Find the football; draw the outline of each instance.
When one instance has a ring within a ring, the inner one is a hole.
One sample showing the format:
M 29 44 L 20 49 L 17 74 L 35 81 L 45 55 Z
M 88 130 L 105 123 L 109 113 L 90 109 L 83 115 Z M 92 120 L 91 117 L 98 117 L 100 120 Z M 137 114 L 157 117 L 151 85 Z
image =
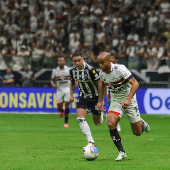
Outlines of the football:
M 83 156 L 86 160 L 90 161 L 94 160 L 98 157 L 99 153 L 99 149 L 98 151 L 97 147 L 93 146 L 95 145 L 89 144 L 87 146 L 83 147 Z

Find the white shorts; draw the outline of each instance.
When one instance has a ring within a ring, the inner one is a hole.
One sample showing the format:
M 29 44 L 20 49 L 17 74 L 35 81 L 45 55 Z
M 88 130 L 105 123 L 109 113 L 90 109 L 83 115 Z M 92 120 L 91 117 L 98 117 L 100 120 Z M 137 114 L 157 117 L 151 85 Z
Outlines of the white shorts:
M 140 121 L 140 113 L 138 107 L 137 101 L 135 100 L 131 100 L 131 102 L 129 106 L 128 105 L 127 109 L 123 109 L 122 106 L 123 105 L 117 102 L 113 101 L 110 103 L 110 107 L 108 113 L 108 114 L 111 113 L 117 114 L 121 119 L 123 115 L 124 112 L 126 114 L 128 118 L 130 123 L 135 123 L 139 121 Z
M 65 92 L 61 93 L 57 93 L 57 101 L 56 99 L 57 103 L 58 104 L 62 104 L 64 102 L 70 102 L 70 93 L 66 92 L 68 93 L 63 93 Z

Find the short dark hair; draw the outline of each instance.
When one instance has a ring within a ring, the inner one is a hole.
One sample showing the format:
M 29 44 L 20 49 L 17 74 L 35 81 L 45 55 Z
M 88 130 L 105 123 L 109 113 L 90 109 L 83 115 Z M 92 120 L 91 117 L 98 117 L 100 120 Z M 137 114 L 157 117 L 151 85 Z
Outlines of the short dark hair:
M 79 55 L 83 57 L 81 52 L 78 50 L 77 50 L 72 54 L 72 58 L 76 56 L 80 56 Z
M 114 56 L 116 60 L 117 59 L 118 59 L 117 53 L 115 51 L 111 51 L 109 54 L 111 55 L 109 56 Z

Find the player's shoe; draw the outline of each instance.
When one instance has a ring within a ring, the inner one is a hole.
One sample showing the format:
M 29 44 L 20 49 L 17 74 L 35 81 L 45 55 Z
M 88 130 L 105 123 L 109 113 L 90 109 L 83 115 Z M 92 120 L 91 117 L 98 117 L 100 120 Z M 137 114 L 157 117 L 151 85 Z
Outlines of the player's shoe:
M 59 116 L 62 117 L 63 117 L 63 112 L 59 112 Z
M 88 145 L 92 145 L 96 147 L 98 146 L 93 142 L 88 142 L 88 143 L 87 147 Z
M 121 160 L 126 158 L 126 153 L 121 151 L 120 150 L 118 157 L 114 160 L 117 161 L 121 161 Z
M 116 127 L 118 129 L 116 130 L 120 132 L 121 131 L 121 127 L 119 123 L 118 123 Z
M 141 123 L 144 125 L 145 129 L 144 129 L 146 133 L 149 133 L 150 131 L 150 127 L 141 117 Z
M 64 123 L 64 127 L 69 127 L 68 123 Z

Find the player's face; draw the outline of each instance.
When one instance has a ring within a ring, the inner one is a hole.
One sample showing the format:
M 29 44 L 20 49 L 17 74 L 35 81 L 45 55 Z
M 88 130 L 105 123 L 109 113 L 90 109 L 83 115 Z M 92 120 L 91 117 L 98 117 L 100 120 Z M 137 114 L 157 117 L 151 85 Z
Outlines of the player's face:
M 59 58 L 58 61 L 58 66 L 61 67 L 65 65 L 65 61 L 64 58 Z
M 116 62 L 117 64 L 117 59 L 113 56 L 111 56 L 111 62 L 115 64 Z
M 108 73 L 106 74 L 110 73 L 111 67 L 110 61 L 106 59 L 98 59 L 98 61 L 99 65 L 103 72 Z
M 76 67 L 80 70 L 82 70 L 84 67 L 84 58 L 83 57 L 79 55 L 80 56 L 74 56 L 73 58 L 73 62 Z

